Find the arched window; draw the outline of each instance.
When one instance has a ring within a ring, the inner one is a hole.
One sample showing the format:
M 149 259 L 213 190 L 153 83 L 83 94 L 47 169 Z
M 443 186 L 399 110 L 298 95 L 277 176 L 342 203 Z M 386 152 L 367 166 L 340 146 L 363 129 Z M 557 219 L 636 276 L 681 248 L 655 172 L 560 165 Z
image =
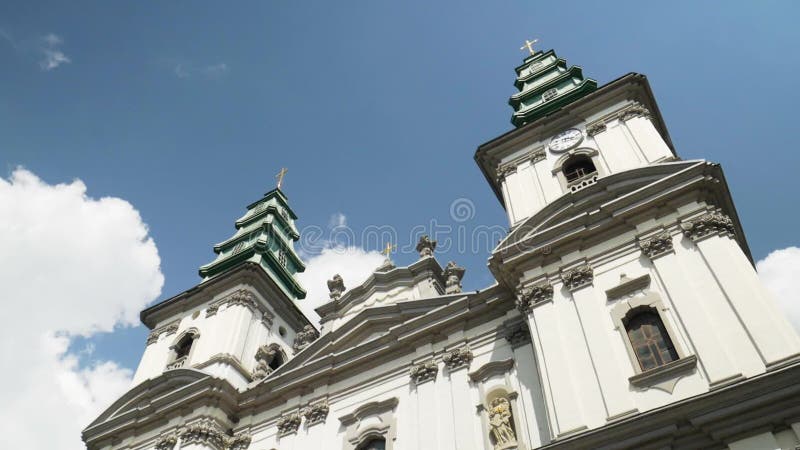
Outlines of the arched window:
M 651 308 L 643 308 L 631 311 L 624 321 L 625 328 L 632 347 L 642 371 L 653 369 L 674 361 L 678 360 L 678 355 L 658 313 Z
M 368 440 L 362 444 L 357 447 L 357 450 L 386 450 L 386 442 L 384 438 L 380 437 L 376 437 Z
M 583 155 L 575 155 L 565 162 L 562 170 L 568 183 L 570 183 L 597 172 L 596 168 L 590 157 Z
M 191 350 L 194 340 L 194 334 L 186 334 L 175 346 L 175 352 L 176 354 L 175 359 L 182 358 L 188 356 Z

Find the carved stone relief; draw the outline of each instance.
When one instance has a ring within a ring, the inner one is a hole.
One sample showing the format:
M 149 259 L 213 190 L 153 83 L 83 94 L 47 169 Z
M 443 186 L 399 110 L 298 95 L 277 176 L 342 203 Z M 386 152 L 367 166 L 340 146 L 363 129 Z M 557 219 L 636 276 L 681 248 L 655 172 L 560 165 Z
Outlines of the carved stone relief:
M 216 425 L 209 421 L 192 424 L 186 427 L 180 434 L 182 445 L 195 443 L 209 446 L 213 448 L 225 448 L 226 444 L 226 436 Z
M 553 296 L 553 287 L 548 283 L 544 283 L 527 288 L 524 288 L 519 291 L 516 303 L 517 308 L 522 314 L 526 314 L 530 313 L 535 305 L 544 302 L 552 300 Z
M 473 354 L 468 346 L 462 346 L 464 347 L 452 350 L 444 354 L 442 358 L 448 371 L 453 371 L 459 368 L 468 367 L 473 359 Z
M 277 424 L 278 432 L 279 436 L 283 436 L 292 433 L 296 432 L 298 430 L 302 420 L 300 415 L 297 413 L 291 413 L 278 419 Z
M 420 258 L 428 257 L 433 256 L 433 254 L 437 245 L 437 241 L 431 239 L 426 235 L 422 235 L 419 240 L 418 244 L 416 246 L 416 250 L 418 251 Z
M 650 258 L 654 258 L 670 252 L 673 250 L 673 243 L 671 235 L 666 231 L 645 240 L 639 242 L 639 245 L 643 253 Z
M 506 397 L 500 397 L 492 400 L 488 411 L 490 431 L 495 450 L 503 450 L 517 447 L 517 442 L 515 432 L 513 426 L 513 421 L 510 403 Z
M 308 425 L 311 425 L 325 421 L 329 412 L 329 406 L 327 402 L 322 402 L 312 405 L 310 405 L 303 410 L 302 413 L 305 418 Z
M 605 123 L 603 122 L 598 122 L 600 123 L 595 123 L 590 125 L 586 127 L 586 132 L 588 136 L 593 137 L 605 131 L 606 131 L 607 127 Z
M 295 353 L 298 353 L 309 345 L 315 340 L 319 337 L 319 332 L 311 325 L 306 325 L 303 330 L 297 333 L 293 345 L 293 349 Z
M 438 371 L 438 365 L 432 360 L 420 363 L 419 363 L 412 366 L 410 370 L 410 376 L 412 381 L 417 385 L 421 384 L 427 381 L 433 380 L 436 378 Z
M 517 168 L 516 166 L 505 166 L 503 167 L 499 167 L 496 172 L 496 177 L 498 182 L 502 182 L 505 178 L 512 174 L 516 172 Z
M 591 267 L 587 265 L 584 265 L 563 273 L 562 274 L 562 281 L 567 288 L 572 291 L 588 285 L 593 282 L 593 271 Z
M 450 261 L 446 266 L 442 274 L 446 281 L 445 294 L 452 294 L 462 292 L 461 280 L 462 280 L 465 272 L 465 268 L 458 266 L 454 261 Z
M 262 345 L 257 351 L 254 358 L 257 360 L 257 364 L 252 374 L 252 378 L 255 380 L 259 380 L 264 378 L 272 372 L 272 369 L 269 365 L 273 362 L 274 358 L 279 357 L 281 350 L 278 344 L 273 343 L 268 345 Z
M 725 234 L 734 235 L 735 233 L 733 222 L 728 216 L 718 213 L 708 213 L 696 219 L 681 224 L 684 234 L 692 240 L 696 240 L 711 234 Z
M 629 120 L 636 117 L 643 117 L 649 119 L 651 118 L 651 114 L 649 110 L 640 104 L 636 104 L 624 110 L 620 116 L 620 120 L 625 121 Z
M 161 437 L 156 441 L 155 446 L 155 450 L 172 450 L 175 446 L 177 442 L 177 435 L 172 434 L 170 435 Z

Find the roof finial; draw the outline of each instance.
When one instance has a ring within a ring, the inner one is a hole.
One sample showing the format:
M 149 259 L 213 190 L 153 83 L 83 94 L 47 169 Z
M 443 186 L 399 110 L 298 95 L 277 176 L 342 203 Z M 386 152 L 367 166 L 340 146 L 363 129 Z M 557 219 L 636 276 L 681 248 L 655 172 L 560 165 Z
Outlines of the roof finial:
M 286 168 L 281 168 L 281 169 L 278 174 L 277 173 L 275 177 L 277 180 L 277 188 L 280 189 L 282 185 L 283 179 L 286 174 L 289 170 Z
M 533 45 L 537 43 L 539 39 L 534 39 L 530 41 L 526 39 L 525 43 L 521 48 L 520 46 L 520 50 L 525 50 L 527 49 L 530 53 L 532 55 L 536 54 L 536 50 L 534 50 Z

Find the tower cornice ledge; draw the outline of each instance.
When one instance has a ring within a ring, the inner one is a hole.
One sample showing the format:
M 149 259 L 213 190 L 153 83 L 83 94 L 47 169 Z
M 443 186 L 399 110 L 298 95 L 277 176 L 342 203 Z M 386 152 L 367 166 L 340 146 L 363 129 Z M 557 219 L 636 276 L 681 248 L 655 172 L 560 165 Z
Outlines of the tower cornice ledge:
M 219 275 L 179 294 L 143 310 L 140 314 L 140 318 L 143 324 L 152 329 L 161 322 L 181 312 L 186 311 L 201 304 L 226 291 L 242 284 L 251 285 L 269 305 L 296 331 L 300 331 L 307 325 L 311 324 L 295 304 L 272 279 L 258 263 L 246 262 L 241 265 Z

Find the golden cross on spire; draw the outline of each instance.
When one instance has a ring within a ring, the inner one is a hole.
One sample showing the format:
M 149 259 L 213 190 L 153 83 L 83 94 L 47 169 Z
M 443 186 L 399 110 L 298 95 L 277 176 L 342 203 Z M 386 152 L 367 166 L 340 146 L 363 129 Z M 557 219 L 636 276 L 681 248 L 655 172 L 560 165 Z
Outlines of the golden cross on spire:
M 385 248 L 380 252 L 383 254 L 388 258 L 393 250 L 398 246 L 392 244 L 391 242 L 387 242 Z
M 529 54 L 534 55 L 536 52 L 533 47 L 533 45 L 537 43 L 539 39 L 533 39 L 533 41 L 530 41 L 526 39 L 525 43 L 521 48 L 520 46 L 520 50 L 526 50 L 526 49 L 531 53 Z
M 280 189 L 282 185 L 283 179 L 286 174 L 288 171 L 288 169 L 282 167 L 278 174 L 277 173 L 275 177 L 277 180 L 277 188 Z

